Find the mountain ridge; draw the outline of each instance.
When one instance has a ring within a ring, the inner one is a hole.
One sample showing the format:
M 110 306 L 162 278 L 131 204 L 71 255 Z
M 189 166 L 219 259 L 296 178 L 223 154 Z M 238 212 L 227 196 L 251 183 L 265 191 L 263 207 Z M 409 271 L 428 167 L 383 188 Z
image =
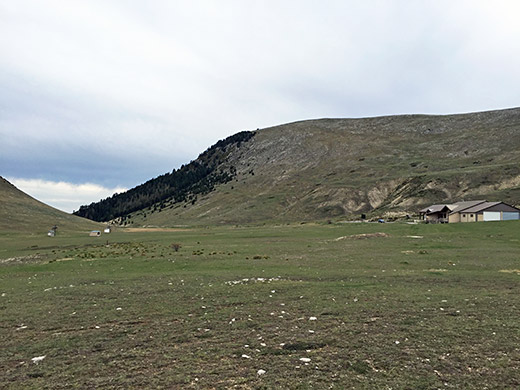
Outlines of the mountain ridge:
M 208 191 L 192 194 L 178 202 L 171 198 L 163 200 L 160 206 L 153 204 L 116 217 L 123 224 L 151 224 L 158 225 L 230 223 L 251 223 L 267 221 L 306 221 L 355 217 L 361 214 L 412 213 L 427 203 L 451 201 L 474 197 L 518 203 L 520 199 L 520 107 L 502 110 L 460 114 L 438 115 L 412 114 L 366 118 L 327 118 L 299 121 L 258 130 L 238 146 L 230 141 L 225 142 L 227 147 L 222 153 L 224 157 L 213 169 L 233 173 L 225 180 L 217 183 Z

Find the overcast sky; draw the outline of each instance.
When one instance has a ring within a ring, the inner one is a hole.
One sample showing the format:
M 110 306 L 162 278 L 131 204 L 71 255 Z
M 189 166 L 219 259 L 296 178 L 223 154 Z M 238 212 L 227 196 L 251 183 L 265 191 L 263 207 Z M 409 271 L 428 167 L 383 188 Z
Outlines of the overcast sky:
M 67 211 L 132 187 L 190 161 L 215 142 L 237 132 L 306 119 L 328 117 L 361 117 L 409 113 L 441 114 L 479 111 L 520 106 L 520 1 L 439 1 L 348 1 L 266 0 L 262 1 L 130 0 L 0 0 L 0 174 L 34 197 Z

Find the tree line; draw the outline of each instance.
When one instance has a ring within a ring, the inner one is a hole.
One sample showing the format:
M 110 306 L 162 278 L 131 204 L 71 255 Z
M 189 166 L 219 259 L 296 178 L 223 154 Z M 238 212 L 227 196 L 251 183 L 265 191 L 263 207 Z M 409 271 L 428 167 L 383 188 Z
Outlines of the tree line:
M 196 199 L 196 195 L 203 195 L 213 191 L 216 185 L 227 183 L 236 176 L 236 169 L 232 166 L 225 166 L 229 145 L 235 145 L 239 148 L 243 142 L 247 142 L 255 133 L 251 131 L 242 131 L 216 143 L 188 164 L 182 165 L 179 169 L 175 169 L 170 173 L 161 175 L 123 193 L 117 193 L 101 201 L 82 206 L 72 214 L 100 222 L 107 221 L 120 217 L 125 217 L 129 214 L 168 200 L 172 203 L 178 203 Z

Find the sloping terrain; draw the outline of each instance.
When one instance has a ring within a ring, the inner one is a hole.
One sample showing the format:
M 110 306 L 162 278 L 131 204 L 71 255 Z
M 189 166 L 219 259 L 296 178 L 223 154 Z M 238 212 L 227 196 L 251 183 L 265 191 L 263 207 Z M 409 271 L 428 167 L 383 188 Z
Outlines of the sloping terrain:
M 70 230 L 78 231 L 99 228 L 101 225 L 86 219 L 71 215 L 49 206 L 31 197 L 14 186 L 5 179 L 0 176 L 0 231 L 13 232 L 39 233 L 43 234 L 55 225 L 58 225 L 58 232 Z
M 149 207 L 162 209 L 167 201 L 173 203 L 190 202 L 194 205 L 198 195 L 203 195 L 212 192 L 217 185 L 227 183 L 237 175 L 234 167 L 226 164 L 227 158 L 231 152 L 240 147 L 243 142 L 247 142 L 254 134 L 253 132 L 243 131 L 218 142 L 200 155 L 197 159 L 179 168 L 144 183 L 123 193 L 114 195 L 98 202 L 94 202 L 87 206 L 82 206 L 73 214 L 97 221 L 106 221 L 121 217 L 122 221 L 130 213 Z
M 361 213 L 380 215 L 390 212 L 414 213 L 423 206 L 432 203 L 475 199 L 501 200 L 513 204 L 520 204 L 520 108 L 488 112 L 442 116 L 410 115 L 355 119 L 328 119 L 301 121 L 256 131 L 255 135 L 237 147 L 228 149 L 218 169 L 227 170 L 232 169 L 234 173 L 232 180 L 216 185 L 212 191 L 184 201 L 166 200 L 160 205 L 147 207 L 122 219 L 126 224 L 141 225 L 165 225 L 239 223 L 256 223 L 266 221 L 305 221 L 359 217 Z

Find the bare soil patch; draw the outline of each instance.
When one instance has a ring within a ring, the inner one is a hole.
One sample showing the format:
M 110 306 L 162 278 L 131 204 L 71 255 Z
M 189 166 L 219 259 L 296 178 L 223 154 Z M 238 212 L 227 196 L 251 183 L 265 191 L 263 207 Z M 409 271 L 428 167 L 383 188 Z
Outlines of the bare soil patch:
M 123 229 L 123 231 L 132 233 L 133 232 L 181 232 L 188 231 L 191 229 L 183 228 L 162 228 L 156 227 L 158 228 L 152 227 L 144 227 L 140 228 L 127 228 Z
M 37 254 L 33 254 L 35 255 L 21 256 L 13 257 L 4 259 L 0 259 L 0 264 L 16 264 L 39 261 L 44 258 L 44 256 Z
M 381 237 L 389 237 L 390 235 L 386 233 L 382 232 L 376 232 L 374 233 L 367 233 L 357 234 L 346 236 L 339 237 L 335 239 L 335 241 L 339 241 L 345 239 L 367 239 Z

